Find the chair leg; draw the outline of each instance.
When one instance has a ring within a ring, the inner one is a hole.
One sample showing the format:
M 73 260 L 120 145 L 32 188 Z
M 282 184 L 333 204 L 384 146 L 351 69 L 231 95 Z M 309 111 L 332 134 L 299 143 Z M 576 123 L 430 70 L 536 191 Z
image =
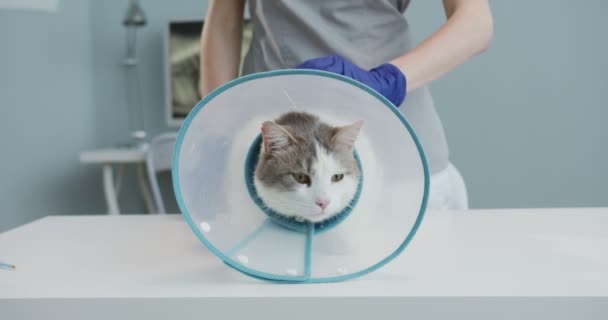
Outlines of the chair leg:
M 118 204 L 117 193 L 114 184 L 113 169 L 111 164 L 108 163 L 104 164 L 102 169 L 103 177 L 104 192 L 108 209 L 108 214 L 113 215 L 119 215 L 120 213 Z
M 149 183 L 146 178 L 145 169 L 143 163 L 137 163 L 136 167 L 137 171 L 137 176 L 139 187 L 145 202 L 146 209 L 148 213 L 159 213 L 153 202 L 150 189 L 149 187 Z

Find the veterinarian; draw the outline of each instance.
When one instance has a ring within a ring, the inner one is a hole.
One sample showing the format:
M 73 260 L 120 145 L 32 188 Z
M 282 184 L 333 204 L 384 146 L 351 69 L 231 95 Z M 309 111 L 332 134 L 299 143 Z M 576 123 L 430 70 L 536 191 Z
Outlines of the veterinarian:
M 410 0 L 250 0 L 248 4 L 255 31 L 243 67 L 243 74 L 279 69 L 294 68 L 317 69 L 341 74 L 362 82 L 375 89 L 398 107 L 415 129 L 425 150 L 431 171 L 429 210 L 455 209 L 468 209 L 468 197 L 465 183 L 459 171 L 451 164 L 444 130 L 427 85 L 443 76 L 472 57 L 487 49 L 493 35 L 493 20 L 488 0 L 442 0 L 447 21 L 434 33 L 417 45 L 413 43 L 409 25 L 404 13 L 410 4 Z M 202 34 L 200 88 L 203 95 L 238 76 L 241 53 L 245 0 L 211 0 Z

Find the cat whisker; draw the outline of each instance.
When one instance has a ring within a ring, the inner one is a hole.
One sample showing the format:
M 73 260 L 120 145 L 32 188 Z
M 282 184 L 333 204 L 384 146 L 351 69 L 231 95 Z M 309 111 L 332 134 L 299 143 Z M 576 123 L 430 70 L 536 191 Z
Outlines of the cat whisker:
M 284 88 L 283 90 L 282 90 L 285 95 L 289 100 L 291 102 L 291 106 L 293 110 L 297 110 L 298 108 L 294 101 L 290 96 Z

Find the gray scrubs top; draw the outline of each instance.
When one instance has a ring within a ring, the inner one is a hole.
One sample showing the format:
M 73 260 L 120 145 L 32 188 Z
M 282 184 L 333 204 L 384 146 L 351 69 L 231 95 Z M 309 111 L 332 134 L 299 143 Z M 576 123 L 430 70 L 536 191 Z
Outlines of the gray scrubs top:
M 403 14 L 409 4 L 408 0 L 249 0 L 250 15 L 254 26 L 253 36 L 250 48 L 245 58 L 243 69 L 243 74 L 279 69 L 291 68 L 309 59 L 334 54 L 339 54 L 365 69 L 370 69 L 404 54 L 414 47 L 407 21 Z M 428 159 L 431 173 L 443 170 L 448 164 L 448 149 L 443 127 L 435 109 L 433 101 L 427 86 L 407 94 L 405 102 L 399 107 L 413 127 L 420 139 Z

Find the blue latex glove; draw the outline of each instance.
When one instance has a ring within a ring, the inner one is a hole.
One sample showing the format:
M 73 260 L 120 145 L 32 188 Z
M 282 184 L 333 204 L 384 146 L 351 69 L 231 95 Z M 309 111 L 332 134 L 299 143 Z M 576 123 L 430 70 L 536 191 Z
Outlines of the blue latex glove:
M 295 68 L 301 69 L 312 69 L 326 71 L 335 73 L 352 78 L 374 89 L 389 100 L 396 106 L 400 106 L 406 97 L 406 85 L 407 83 L 405 75 L 393 64 L 387 63 L 367 71 L 359 67 L 350 61 L 338 55 L 331 55 L 325 57 L 317 58 L 306 61 Z

